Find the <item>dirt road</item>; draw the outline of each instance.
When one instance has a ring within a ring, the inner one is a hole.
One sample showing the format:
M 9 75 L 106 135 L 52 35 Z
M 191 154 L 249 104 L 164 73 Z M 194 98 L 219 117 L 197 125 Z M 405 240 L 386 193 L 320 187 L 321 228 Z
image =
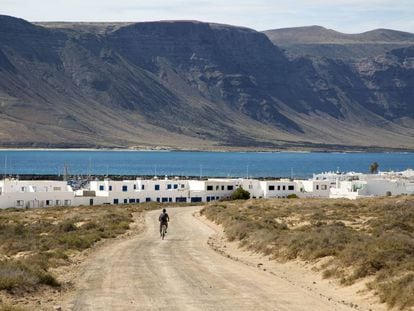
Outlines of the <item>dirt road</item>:
M 239 310 L 355 310 L 347 306 L 330 302 L 307 290 L 297 287 L 282 279 L 270 274 L 234 261 L 215 252 L 205 242 L 214 231 L 191 215 L 200 208 L 187 207 L 168 210 L 171 218 L 169 233 L 164 241 L 159 238 L 157 218 L 159 211 L 146 213 L 146 228 L 145 232 L 102 248 L 85 263 L 82 274 L 77 283 L 75 292 L 62 303 L 62 310 Z

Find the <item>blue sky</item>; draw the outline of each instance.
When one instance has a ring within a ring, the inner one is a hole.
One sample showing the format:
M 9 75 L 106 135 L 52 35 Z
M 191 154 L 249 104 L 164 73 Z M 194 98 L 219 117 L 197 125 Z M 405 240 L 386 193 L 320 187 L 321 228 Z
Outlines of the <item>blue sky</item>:
M 197 20 L 209 22 L 216 22 L 244 26 L 259 30 L 312 25 L 318 25 L 348 33 L 356 33 L 379 28 L 388 28 L 406 31 L 414 32 L 414 0 L 272 0 L 237 0 L 169 0 L 165 1 L 157 0 L 16 0 L 0 0 L 0 13 L 19 17 L 32 21 L 143 21 L 166 20 Z

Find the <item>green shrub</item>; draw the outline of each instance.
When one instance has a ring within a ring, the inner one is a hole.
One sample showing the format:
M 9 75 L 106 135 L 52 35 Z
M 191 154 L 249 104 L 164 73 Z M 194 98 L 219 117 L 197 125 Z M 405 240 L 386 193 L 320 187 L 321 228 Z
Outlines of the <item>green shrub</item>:
M 295 194 L 290 194 L 286 197 L 289 199 L 295 199 L 300 198 Z
M 250 193 L 246 190 L 244 190 L 241 186 L 238 188 L 232 193 L 231 198 L 233 200 L 248 200 L 250 197 Z

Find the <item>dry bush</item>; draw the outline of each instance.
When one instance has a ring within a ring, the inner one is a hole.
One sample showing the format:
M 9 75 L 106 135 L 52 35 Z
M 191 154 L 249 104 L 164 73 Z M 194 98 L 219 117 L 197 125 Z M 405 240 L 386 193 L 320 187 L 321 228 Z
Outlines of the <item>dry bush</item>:
M 17 306 L 7 305 L 4 305 L 0 306 L 0 311 L 25 311 L 28 310 Z
M 339 278 L 343 284 L 347 285 L 367 276 L 374 276 L 374 281 L 369 284 L 370 288 L 375 290 L 383 301 L 392 306 L 407 308 L 414 306 L 414 199 L 411 195 L 391 198 L 377 198 L 361 199 L 356 201 L 324 199 L 305 199 L 289 200 L 285 199 L 263 200 L 252 200 L 245 202 L 223 202 L 210 205 L 202 211 L 208 218 L 224 226 L 227 239 L 240 241 L 241 245 L 253 250 L 261 252 L 279 260 L 291 260 L 295 259 L 314 260 L 325 257 L 333 258 L 323 266 L 323 276 Z
M 75 252 L 79 252 L 91 247 L 99 240 L 115 237 L 126 232 L 132 220 L 132 213 L 159 208 L 161 204 L 153 203 L 136 205 L 120 206 L 98 206 L 33 209 L 29 210 L 17 209 L 0 210 L 0 290 L 20 289 L 30 291 L 36 289 L 39 285 L 60 286 L 55 278 L 48 269 L 69 264 L 69 256 Z

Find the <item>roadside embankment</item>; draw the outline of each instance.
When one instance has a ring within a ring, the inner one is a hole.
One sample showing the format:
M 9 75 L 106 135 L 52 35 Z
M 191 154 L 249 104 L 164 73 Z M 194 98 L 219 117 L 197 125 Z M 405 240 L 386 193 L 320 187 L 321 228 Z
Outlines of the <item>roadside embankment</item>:
M 414 306 L 414 197 L 409 196 L 402 197 L 362 199 L 356 201 L 320 199 L 285 199 L 218 202 L 203 209 L 201 213 L 214 222 L 223 226 L 228 241 L 238 241 L 242 247 L 266 255 L 272 259 L 283 262 L 302 261 L 319 270 L 325 278 L 337 278 L 344 286 L 365 282 L 367 289 L 378 295 L 379 299 L 390 307 L 408 310 Z

